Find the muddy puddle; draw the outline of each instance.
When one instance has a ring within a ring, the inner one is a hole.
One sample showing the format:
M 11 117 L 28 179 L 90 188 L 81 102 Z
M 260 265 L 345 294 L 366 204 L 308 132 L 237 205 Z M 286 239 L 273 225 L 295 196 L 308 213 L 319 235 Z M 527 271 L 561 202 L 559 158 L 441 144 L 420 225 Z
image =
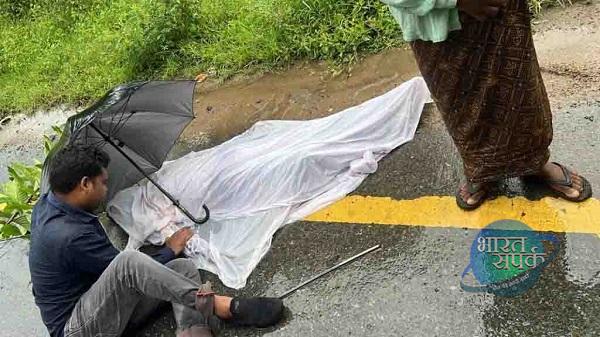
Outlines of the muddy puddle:
M 367 58 L 351 69 L 333 77 L 326 65 L 300 65 L 280 74 L 269 74 L 249 82 L 237 83 L 214 89 L 210 83 L 202 83 L 197 86 L 195 101 L 196 118 L 183 133 L 183 140 L 192 141 L 202 141 L 209 137 L 212 146 L 241 133 L 260 120 L 284 119 L 301 120 L 323 117 L 361 103 L 385 92 L 418 74 L 418 70 L 411 51 L 402 49 L 394 49 Z

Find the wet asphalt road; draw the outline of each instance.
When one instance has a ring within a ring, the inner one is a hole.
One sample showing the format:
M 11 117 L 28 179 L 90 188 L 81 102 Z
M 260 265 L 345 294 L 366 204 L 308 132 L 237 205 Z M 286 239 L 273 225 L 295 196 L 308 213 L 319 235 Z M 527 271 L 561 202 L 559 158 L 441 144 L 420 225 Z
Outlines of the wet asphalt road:
M 214 276 L 203 271 L 203 277 L 212 280 L 220 291 L 231 294 L 276 296 L 313 275 L 375 244 L 381 244 L 383 248 L 319 280 L 286 299 L 288 310 L 286 321 L 271 330 L 226 329 L 222 336 L 598 336 L 600 330 L 600 238 L 591 234 L 559 234 L 564 247 L 558 257 L 548 266 L 535 286 L 524 294 L 513 298 L 504 298 L 489 294 L 464 292 L 460 287 L 460 276 L 469 262 L 469 249 L 478 231 L 452 228 L 442 229 L 415 227 L 301 222 L 285 227 L 276 236 L 271 250 L 251 276 L 245 289 L 239 292 L 223 288 Z M 429 195 L 452 195 L 461 178 L 460 159 L 435 109 L 427 107 L 415 139 L 385 158 L 376 174 L 369 177 L 354 193 L 359 195 L 388 196 L 397 199 L 408 199 Z M 600 186 L 600 137 L 597 131 L 600 121 L 600 103 L 574 105 L 567 110 L 555 113 L 555 140 L 552 146 L 553 157 L 566 164 L 575 166 L 596 186 Z M 25 242 L 18 240 L 1 244 L 0 255 L 4 262 L 0 266 L 0 305 L 3 309 L 0 324 L 6 328 L 0 335 L 5 336 L 29 335 L 36 336 L 45 335 L 29 292 Z M 174 322 L 168 309 L 137 336 L 174 336 Z M 510 180 L 504 185 L 506 195 L 525 195 L 535 198 L 545 195 L 546 191 L 536 188 L 524 188 L 519 180 Z M 112 237 L 119 237 L 117 228 L 107 228 Z
M 478 231 L 452 228 L 440 229 L 405 226 L 368 225 L 300 222 L 286 227 L 276 235 L 272 249 L 251 276 L 247 287 L 240 292 L 218 287 L 220 291 L 231 294 L 276 296 L 315 274 L 343 260 L 376 244 L 381 244 L 384 248 L 319 280 L 286 299 L 285 303 L 289 309 L 286 321 L 276 328 L 264 330 L 242 329 L 226 329 L 222 336 L 600 336 L 600 238 L 594 234 L 557 234 L 563 246 L 557 258 L 546 268 L 538 282 L 527 293 L 511 298 L 499 297 L 491 294 L 464 292 L 460 286 L 461 274 L 469 262 L 469 249 Z M 425 112 L 415 140 L 401 148 L 383 160 L 377 173 L 369 177 L 355 193 L 359 195 L 388 196 L 398 199 L 409 199 L 429 195 L 452 195 L 461 178 L 460 160 L 436 110 L 430 107 Z M 600 139 L 597 131 L 600 119 L 600 104 L 576 104 L 555 114 L 555 141 L 552 147 L 553 158 L 578 169 L 596 186 L 600 186 Z M 536 199 L 548 194 L 543 188 L 527 186 L 515 179 L 504 183 L 504 193 L 511 196 L 522 195 Z M 174 323 L 167 312 L 138 336 L 173 336 Z M 203 273 L 204 278 L 219 282 L 211 275 Z
M 245 289 L 239 292 L 223 288 L 214 276 L 203 271 L 203 278 L 213 280 L 220 292 L 231 294 L 276 296 L 306 279 L 346 258 L 377 244 L 382 244 L 383 248 L 323 278 L 292 295 L 284 301 L 289 310 L 285 322 L 272 329 L 226 329 L 222 336 L 600 336 L 600 238 L 591 234 L 558 234 L 563 246 L 558 256 L 545 270 L 536 285 L 524 294 L 513 298 L 504 298 L 489 294 L 464 292 L 460 286 L 460 276 L 469 262 L 469 249 L 478 231 L 454 228 L 438 229 L 406 225 L 394 226 L 300 222 L 287 226 L 276 235 L 271 250 L 251 276 Z M 427 107 L 415 139 L 381 161 L 379 170 L 362 184 L 355 194 L 408 199 L 429 195 L 452 195 L 461 178 L 461 162 L 434 108 Z M 17 240 L 0 244 L 0 278 L 1 336 L 44 336 L 45 332 L 29 292 L 25 242 Z M 585 103 L 571 106 L 555 113 L 555 140 L 552 146 L 553 157 L 566 164 L 575 166 L 596 186 L 600 186 L 600 137 L 597 131 L 600 121 L 600 103 Z M 174 322 L 168 309 L 136 335 L 141 336 L 174 336 Z M 534 199 L 547 194 L 543 189 L 524 187 L 518 179 L 504 183 L 506 195 L 525 195 Z M 119 237 L 117 228 L 109 228 L 110 236 Z

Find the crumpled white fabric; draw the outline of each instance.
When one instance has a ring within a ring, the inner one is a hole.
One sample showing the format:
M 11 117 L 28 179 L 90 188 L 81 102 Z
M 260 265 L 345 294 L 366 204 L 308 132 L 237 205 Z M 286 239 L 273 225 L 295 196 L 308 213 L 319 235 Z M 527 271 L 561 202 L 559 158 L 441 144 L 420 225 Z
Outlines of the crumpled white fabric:
M 248 276 L 268 250 L 274 233 L 284 225 L 304 218 L 314 212 L 340 199 L 358 187 L 367 175 L 376 171 L 378 161 L 395 148 L 413 139 L 424 104 L 432 100 L 423 78 L 417 77 L 378 97 L 325 118 L 303 121 L 260 121 L 244 133 L 218 146 L 198 152 L 193 152 L 176 160 L 165 163 L 153 177 L 196 216 L 203 217 L 202 204 L 206 204 L 211 212 L 210 221 L 196 228 L 196 233 L 185 249 L 185 254 L 194 259 L 199 267 L 217 274 L 226 286 L 238 289 L 244 287 Z M 155 187 L 146 180 L 137 185 L 119 192 L 108 205 L 108 213 L 130 236 L 128 248 L 136 249 L 144 242 L 162 244 L 167 237 L 183 226 L 195 226 Z

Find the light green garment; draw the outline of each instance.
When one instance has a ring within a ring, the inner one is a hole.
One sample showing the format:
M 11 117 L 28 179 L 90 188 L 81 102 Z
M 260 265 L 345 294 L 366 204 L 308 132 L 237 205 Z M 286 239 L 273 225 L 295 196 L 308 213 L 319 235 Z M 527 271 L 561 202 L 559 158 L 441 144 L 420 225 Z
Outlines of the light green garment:
M 455 30 L 461 29 L 457 6 L 456 5 L 457 0 L 380 0 L 389 6 L 392 14 L 399 23 L 405 40 L 410 41 L 418 40 L 438 42 L 446 40 L 449 32 Z

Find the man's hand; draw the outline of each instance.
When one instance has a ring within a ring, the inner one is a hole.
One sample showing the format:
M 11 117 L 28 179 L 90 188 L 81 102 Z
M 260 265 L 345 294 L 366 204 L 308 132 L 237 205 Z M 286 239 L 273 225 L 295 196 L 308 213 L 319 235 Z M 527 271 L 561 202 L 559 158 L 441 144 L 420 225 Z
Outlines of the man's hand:
M 491 17 L 495 17 L 499 12 L 501 8 L 506 6 L 507 0 L 457 0 L 457 6 L 459 10 L 463 11 L 481 21 L 483 21 Z
M 173 235 L 166 239 L 166 246 L 170 248 L 175 254 L 175 255 L 179 255 L 184 249 L 186 244 L 193 235 L 193 231 L 188 227 L 184 227 L 186 228 L 182 228 L 173 234 Z

